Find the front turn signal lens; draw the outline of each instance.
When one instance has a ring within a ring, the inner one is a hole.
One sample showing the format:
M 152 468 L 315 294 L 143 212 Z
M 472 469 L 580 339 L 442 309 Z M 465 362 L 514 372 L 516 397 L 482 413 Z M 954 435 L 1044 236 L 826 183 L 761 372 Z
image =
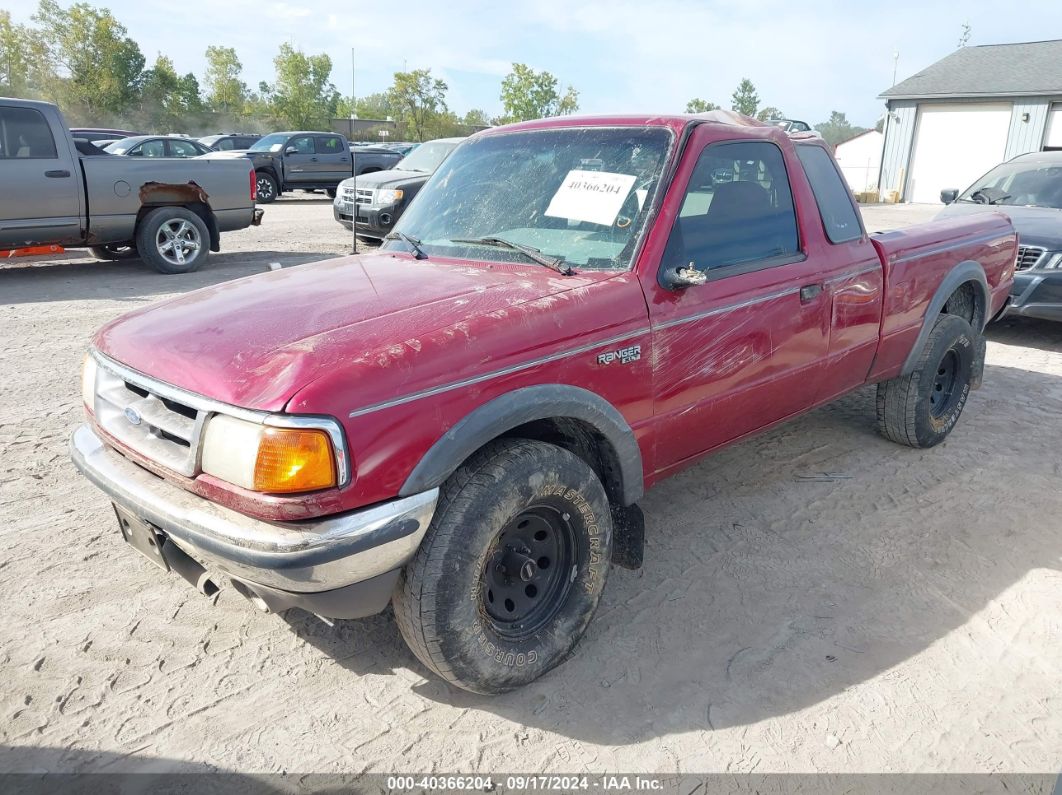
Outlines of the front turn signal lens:
M 285 493 L 310 491 L 332 487 L 337 484 L 336 465 L 332 444 L 328 434 L 323 430 L 268 427 L 263 429 L 259 444 L 254 470 L 254 490 L 267 493 Z

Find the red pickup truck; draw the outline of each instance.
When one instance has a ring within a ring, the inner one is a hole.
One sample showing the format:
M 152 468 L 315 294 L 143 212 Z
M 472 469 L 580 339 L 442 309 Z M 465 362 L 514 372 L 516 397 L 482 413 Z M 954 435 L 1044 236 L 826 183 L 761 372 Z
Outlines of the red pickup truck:
M 113 501 L 124 538 L 162 568 L 176 571 L 208 594 L 229 585 L 263 610 L 304 609 L 326 618 L 360 618 L 393 605 L 400 631 L 423 664 L 454 685 L 482 693 L 499 693 L 530 682 L 571 652 L 595 612 L 611 563 L 639 565 L 643 523 L 637 502 L 652 484 L 716 450 L 866 385 L 877 383 L 877 422 L 885 437 L 909 446 L 927 448 L 947 437 L 984 370 L 984 324 L 1004 307 L 1015 267 L 1016 237 L 1005 216 L 987 215 L 942 221 L 870 237 L 824 143 L 718 112 L 707 116 L 562 118 L 491 129 L 460 145 L 413 202 L 380 251 L 257 275 L 192 293 L 124 315 L 99 331 L 84 368 L 83 393 L 88 419 L 71 437 L 72 460 Z

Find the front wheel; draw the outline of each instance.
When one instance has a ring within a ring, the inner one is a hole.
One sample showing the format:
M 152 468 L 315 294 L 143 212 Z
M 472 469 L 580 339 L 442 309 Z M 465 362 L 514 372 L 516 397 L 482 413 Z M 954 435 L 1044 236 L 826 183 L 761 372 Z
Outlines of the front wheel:
M 200 216 L 184 207 L 162 207 L 151 211 L 145 216 L 137 230 L 137 248 L 142 258 L 160 272 L 166 274 L 188 273 L 197 269 L 207 259 L 210 243 L 209 230 Z
M 611 513 L 603 486 L 591 468 L 577 456 L 552 444 L 509 438 L 490 444 L 458 469 L 443 486 L 436 514 L 420 548 L 399 579 L 393 600 L 397 622 L 404 639 L 421 662 L 445 680 L 465 690 L 486 694 L 503 693 L 531 682 L 563 661 L 581 638 L 599 602 L 608 571 L 612 541 Z
M 270 174 L 263 172 L 256 173 L 256 203 L 267 204 L 271 203 L 277 199 L 279 195 L 279 189 L 276 181 Z
M 972 385 L 976 354 L 976 333 L 965 319 L 957 315 L 941 314 L 935 321 L 915 369 L 910 374 L 878 384 L 876 402 L 879 430 L 889 440 L 916 448 L 928 448 L 942 442 L 955 426 L 964 407 Z

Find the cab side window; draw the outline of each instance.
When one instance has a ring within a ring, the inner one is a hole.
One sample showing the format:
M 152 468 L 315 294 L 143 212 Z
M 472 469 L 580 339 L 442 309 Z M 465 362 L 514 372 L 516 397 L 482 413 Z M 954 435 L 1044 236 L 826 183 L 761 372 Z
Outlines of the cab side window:
M 30 108 L 0 108 L 0 159 L 54 159 L 58 157 L 54 138 L 44 116 L 37 110 Z
M 335 136 L 321 136 L 317 138 L 317 154 L 342 154 L 343 148 L 341 139 Z
M 822 147 L 815 145 L 799 145 L 796 150 L 811 186 L 827 237 L 832 244 L 847 242 L 861 238 L 863 230 L 849 191 L 831 157 Z
M 315 154 L 314 142 L 312 136 L 304 136 L 291 139 L 288 144 L 288 148 L 294 148 L 297 154 Z
M 801 254 L 793 198 L 782 154 L 776 145 L 766 142 L 734 142 L 710 145 L 702 152 L 689 182 L 685 198 L 667 245 L 664 266 L 671 267 L 692 264 L 696 269 L 727 275 L 783 263 Z

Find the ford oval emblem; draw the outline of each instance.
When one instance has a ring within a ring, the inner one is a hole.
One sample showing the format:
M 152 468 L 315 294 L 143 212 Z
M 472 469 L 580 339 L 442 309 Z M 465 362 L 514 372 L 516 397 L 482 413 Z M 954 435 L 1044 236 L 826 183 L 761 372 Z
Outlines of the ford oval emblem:
M 130 406 L 124 409 L 124 414 L 129 423 L 135 426 L 141 425 L 142 417 L 136 409 Z

